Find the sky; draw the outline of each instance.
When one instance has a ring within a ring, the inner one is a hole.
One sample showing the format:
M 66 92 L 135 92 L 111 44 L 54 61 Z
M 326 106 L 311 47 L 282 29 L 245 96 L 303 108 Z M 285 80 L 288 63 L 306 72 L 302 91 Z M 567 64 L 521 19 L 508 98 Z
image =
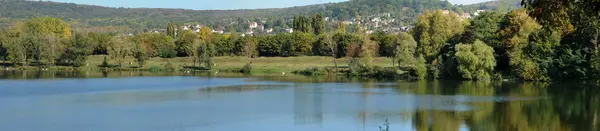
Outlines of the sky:
M 116 7 L 141 8 L 179 8 L 200 10 L 223 9 L 247 9 L 270 8 L 280 8 L 298 6 L 316 4 L 333 2 L 337 2 L 348 1 L 346 0 L 51 0 L 51 1 L 93 5 Z M 490 0 L 448 0 L 453 4 L 470 4 L 482 2 Z

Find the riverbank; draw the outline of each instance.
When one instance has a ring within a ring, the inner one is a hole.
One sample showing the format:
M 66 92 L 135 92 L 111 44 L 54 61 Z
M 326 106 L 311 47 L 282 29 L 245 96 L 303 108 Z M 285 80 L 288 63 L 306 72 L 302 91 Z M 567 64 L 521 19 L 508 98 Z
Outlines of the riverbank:
M 322 68 L 334 67 L 333 59 L 331 57 L 313 56 L 304 56 L 300 57 L 261 57 L 252 59 L 252 74 L 287 74 L 300 71 L 316 68 L 324 69 Z M 192 71 L 192 69 L 187 67 L 192 67 L 194 64 L 192 58 L 186 57 L 181 57 L 168 59 L 162 58 L 150 58 L 141 69 L 133 57 L 127 57 L 124 61 L 122 68 L 109 68 L 101 67 L 104 61 L 104 55 L 95 55 L 93 56 L 89 56 L 86 66 L 76 68 L 63 66 L 56 66 L 43 68 L 43 70 L 103 70 L 126 71 L 163 71 L 168 69 L 164 66 L 170 63 L 172 68 L 176 71 Z M 210 71 L 229 72 L 235 72 L 240 71 L 248 62 L 248 58 L 241 56 L 230 57 L 216 57 L 212 59 L 215 65 Z M 383 57 L 373 58 L 373 65 L 380 67 L 392 67 L 392 59 Z M 40 68 L 32 66 L 27 67 L 5 67 L 4 70 L 40 70 Z M 347 67 L 350 62 L 349 58 L 336 59 L 339 67 Z M 108 64 L 114 66 L 118 65 L 116 61 L 108 59 Z

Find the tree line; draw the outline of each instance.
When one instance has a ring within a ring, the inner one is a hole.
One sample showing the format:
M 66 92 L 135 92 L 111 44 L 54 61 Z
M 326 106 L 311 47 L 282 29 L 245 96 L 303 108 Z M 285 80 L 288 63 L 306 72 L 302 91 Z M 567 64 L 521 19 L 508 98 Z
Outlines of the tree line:
M 0 49 L 1 58 L 17 65 L 28 65 L 49 66 L 56 65 L 85 66 L 86 56 L 96 54 L 106 54 L 120 66 L 127 55 L 136 58 L 140 67 L 144 65 L 146 60 L 152 57 L 172 58 L 177 57 L 189 57 L 202 68 L 209 69 L 214 65 L 211 58 L 218 56 L 247 56 L 249 63 L 257 57 L 330 56 L 335 64 L 335 58 L 353 58 L 350 67 L 371 68 L 371 57 L 393 57 L 393 68 L 408 71 L 412 78 L 418 79 L 457 78 L 479 80 L 511 78 L 538 81 L 561 80 L 567 79 L 588 80 L 596 78 L 600 73 L 600 57 L 597 46 L 598 33 L 600 29 L 597 12 L 591 11 L 599 8 L 594 6 L 586 6 L 595 1 L 571 1 L 554 3 L 559 7 L 527 0 L 524 3 L 526 9 L 514 10 L 507 13 L 495 12 L 486 12 L 472 19 L 463 19 L 453 12 L 445 13 L 440 10 L 434 11 L 427 11 L 417 17 L 414 28 L 409 32 L 397 34 L 388 34 L 381 32 L 365 35 L 358 26 L 356 31 L 347 31 L 345 24 L 339 24 L 337 30 L 324 31 L 323 15 L 319 14 L 308 16 L 296 16 L 292 24 L 295 32 L 270 35 L 244 36 L 234 32 L 230 34 L 214 34 L 210 28 L 202 28 L 199 33 L 177 29 L 176 24 L 168 23 L 166 33 L 144 33 L 133 35 L 117 35 L 91 32 L 87 33 L 71 31 L 69 24 L 59 19 L 50 17 L 31 19 L 26 22 L 18 23 L 8 29 L 3 30 L 0 36 L 2 43 Z

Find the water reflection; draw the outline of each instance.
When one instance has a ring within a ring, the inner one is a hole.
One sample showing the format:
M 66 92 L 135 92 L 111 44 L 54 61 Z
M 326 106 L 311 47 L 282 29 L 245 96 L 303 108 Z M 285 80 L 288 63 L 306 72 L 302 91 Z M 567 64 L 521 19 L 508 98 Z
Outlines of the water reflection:
M 598 130 L 600 105 L 600 87 L 577 84 L 520 83 L 468 82 L 445 81 L 385 82 L 359 80 L 350 78 L 325 78 L 286 76 L 265 76 L 248 78 L 244 76 L 225 76 L 238 78 L 226 78 L 213 74 L 208 77 L 198 74 L 167 74 L 143 72 L 77 73 L 53 72 L 3 72 L 0 76 L 0 103 L 0 130 L 88 130 L 111 131 L 128 130 L 132 131 L 155 130 L 213 130 L 217 131 L 240 130 L 288 130 L 292 131 L 317 130 L 376 131 L 386 118 L 390 120 L 391 130 L 446 131 L 459 131 L 463 130 L 484 131 L 575 131 Z M 109 77 L 109 79 L 91 79 L 74 82 L 69 79 L 56 78 L 82 78 L 100 78 Z M 19 80 L 13 79 L 34 79 L 36 78 L 52 79 L 47 81 Z M 202 77 L 168 77 L 172 75 L 204 76 Z M 144 77 L 122 78 L 129 76 L 165 76 L 163 77 Z M 24 83 L 28 83 L 26 87 L 14 87 Z

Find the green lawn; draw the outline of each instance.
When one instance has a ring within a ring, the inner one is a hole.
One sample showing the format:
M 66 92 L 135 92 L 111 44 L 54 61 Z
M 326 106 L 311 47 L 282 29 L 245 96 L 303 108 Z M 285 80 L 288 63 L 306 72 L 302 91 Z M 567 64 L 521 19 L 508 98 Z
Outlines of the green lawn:
M 300 57 L 266 57 L 254 58 L 252 61 L 252 65 L 253 71 L 265 73 L 277 73 L 284 72 L 288 73 L 293 71 L 306 69 L 316 67 L 323 67 L 334 66 L 333 61 L 331 57 L 309 56 L 304 56 Z M 245 57 L 237 57 L 215 57 L 213 60 L 216 65 L 214 68 L 218 70 L 229 69 L 241 69 L 249 60 Z M 178 69 L 184 66 L 189 66 L 193 65 L 192 58 L 171 58 L 171 63 Z M 149 68 L 154 66 L 163 67 L 167 63 L 169 59 L 157 58 L 151 58 L 143 68 Z M 391 58 L 378 57 L 373 59 L 373 64 L 377 66 L 388 67 L 392 66 L 392 62 Z M 93 56 L 89 56 L 88 62 L 90 67 L 95 67 L 102 64 L 104 57 L 103 55 L 97 55 Z M 134 67 L 138 66 L 136 60 L 132 57 L 128 57 L 123 65 L 125 67 Z M 346 58 L 337 59 L 338 63 L 338 66 L 347 66 L 350 59 Z M 109 64 L 117 64 L 115 61 L 109 60 Z

